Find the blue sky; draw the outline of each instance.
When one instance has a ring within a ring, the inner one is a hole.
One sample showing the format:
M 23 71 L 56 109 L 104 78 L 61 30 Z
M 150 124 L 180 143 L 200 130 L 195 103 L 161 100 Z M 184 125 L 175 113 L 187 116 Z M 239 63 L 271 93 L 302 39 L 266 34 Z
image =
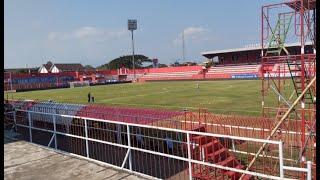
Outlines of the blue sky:
M 4 68 L 27 67 L 34 67 L 51 60 L 57 63 L 79 62 L 85 65 L 89 64 L 96 66 L 123 55 L 131 54 L 131 36 L 127 28 L 127 19 L 136 18 L 138 22 L 138 30 L 134 32 L 136 53 L 145 55 L 151 58 L 158 58 L 161 63 L 172 63 L 177 59 L 182 58 L 181 32 L 185 31 L 185 39 L 186 59 L 199 62 L 205 59 L 201 56 L 200 51 L 242 47 L 248 44 L 259 42 L 260 32 L 260 14 L 262 5 L 272 3 L 267 0 L 226 0 L 220 1 L 212 0 L 111 0 L 29 0 L 4 0 Z

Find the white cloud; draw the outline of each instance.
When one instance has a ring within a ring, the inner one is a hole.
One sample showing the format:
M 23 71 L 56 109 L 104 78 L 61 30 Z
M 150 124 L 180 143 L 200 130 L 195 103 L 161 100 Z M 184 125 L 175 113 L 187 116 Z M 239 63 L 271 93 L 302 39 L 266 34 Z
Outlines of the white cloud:
M 128 35 L 128 31 L 127 31 L 124 29 L 120 30 L 114 31 L 103 31 L 103 35 L 101 36 L 100 37 L 97 41 L 98 42 L 103 42 L 113 39 L 118 39 L 124 37 L 127 33 Z
M 57 37 L 57 33 L 55 32 L 50 32 L 48 35 L 48 39 L 51 40 L 55 40 Z
M 102 32 L 102 30 L 97 29 L 99 28 L 92 27 L 86 26 L 88 27 L 82 27 L 78 29 L 75 30 L 71 35 L 75 37 L 76 38 L 80 39 L 88 37 L 90 37 L 101 34 Z
M 202 33 L 208 31 L 204 28 L 200 27 L 189 27 L 185 29 L 184 30 L 184 34 L 185 38 L 188 38 L 196 36 Z
M 207 29 L 202 27 L 188 27 L 183 30 L 184 33 L 184 37 L 185 41 L 190 40 L 194 42 L 207 41 L 212 39 L 209 34 Z M 173 44 L 176 45 L 181 44 L 182 42 L 182 32 L 178 34 L 178 37 L 173 40 Z

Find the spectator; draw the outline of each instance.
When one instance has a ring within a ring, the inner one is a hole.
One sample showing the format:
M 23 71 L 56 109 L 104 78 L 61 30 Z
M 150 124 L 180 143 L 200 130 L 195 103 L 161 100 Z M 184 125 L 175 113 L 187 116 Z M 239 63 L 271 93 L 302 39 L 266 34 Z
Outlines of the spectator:
M 92 102 L 91 101 L 91 93 L 89 91 L 88 96 L 88 103 Z
M 169 153 L 172 153 L 173 152 L 173 148 L 174 148 L 173 142 L 171 138 L 166 137 L 165 141 L 166 140 L 167 149 Z

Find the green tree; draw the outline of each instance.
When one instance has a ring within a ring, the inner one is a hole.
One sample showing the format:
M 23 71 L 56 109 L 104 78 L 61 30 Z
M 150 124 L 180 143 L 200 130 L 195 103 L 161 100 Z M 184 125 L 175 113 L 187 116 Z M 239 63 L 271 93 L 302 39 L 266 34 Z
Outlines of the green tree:
M 93 66 L 89 65 L 86 65 L 84 66 L 85 70 L 94 70 L 95 68 Z
M 169 67 L 165 64 L 160 64 L 159 62 L 158 67 L 158 68 L 167 67 Z M 145 68 L 153 68 L 153 65 L 148 65 L 150 66 L 146 66 Z
M 169 67 L 165 64 L 160 64 L 159 62 L 158 67 L 160 68 L 165 67 Z
M 132 69 L 133 67 L 132 59 L 132 55 L 125 55 L 112 60 L 110 62 L 97 67 L 97 69 L 107 69 L 109 70 L 118 69 L 124 66 L 124 67 Z M 141 55 L 136 55 L 134 56 L 135 62 L 135 68 L 140 69 L 138 68 L 142 68 L 142 63 L 145 62 L 153 62 L 147 56 Z
M 21 73 L 28 73 L 28 70 L 26 69 L 20 69 L 16 72 Z

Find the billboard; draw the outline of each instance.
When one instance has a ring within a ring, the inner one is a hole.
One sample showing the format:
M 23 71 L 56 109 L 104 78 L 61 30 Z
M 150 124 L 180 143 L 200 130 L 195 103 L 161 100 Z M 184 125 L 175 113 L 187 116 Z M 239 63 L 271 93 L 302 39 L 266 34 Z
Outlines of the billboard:
M 270 73 L 268 74 L 264 74 L 264 77 L 279 77 L 279 73 Z M 290 72 L 286 73 L 280 73 L 280 77 L 291 77 L 291 76 Z M 292 75 L 293 77 L 298 76 L 301 74 L 299 73 L 292 72 Z
M 258 75 L 256 74 L 237 74 L 230 76 L 234 79 L 249 79 L 258 78 Z

